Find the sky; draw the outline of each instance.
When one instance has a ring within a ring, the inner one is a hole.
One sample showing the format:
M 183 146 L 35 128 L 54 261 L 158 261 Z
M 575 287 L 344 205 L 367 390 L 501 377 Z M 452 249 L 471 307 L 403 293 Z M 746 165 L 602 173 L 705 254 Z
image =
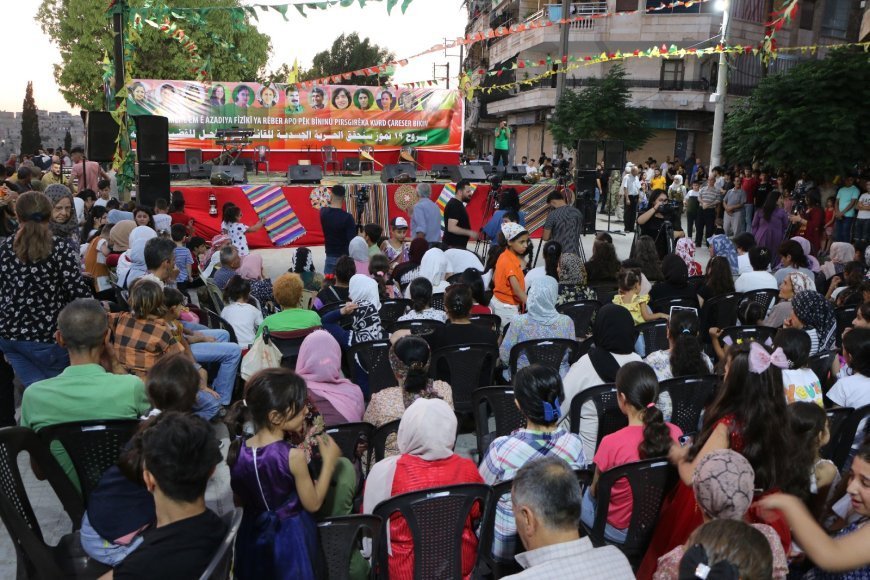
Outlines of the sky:
M 466 15 L 461 0 L 414 0 L 403 16 L 397 5 L 391 16 L 387 15 L 385 2 L 370 2 L 364 9 L 355 4 L 349 8 L 336 7 L 325 10 L 308 11 L 308 18 L 303 18 L 291 8 L 286 23 L 277 11 L 259 12 L 259 23 L 255 23 L 259 30 L 272 38 L 272 53 L 268 66 L 270 70 L 276 69 L 283 63 L 291 64 L 296 57 L 303 68 L 309 67 L 316 53 L 330 48 L 335 38 L 343 33 L 357 32 L 362 38 L 369 37 L 373 42 L 394 52 L 398 60 L 443 43 L 443 38 L 453 39 L 464 34 Z M 20 112 L 28 80 L 33 82 L 35 101 L 39 109 L 54 111 L 74 110 L 65 101 L 57 89 L 53 76 L 53 64 L 59 64 L 60 60 L 49 38 L 43 33 L 34 17 L 41 0 L 14 0 L 4 4 L 4 22 L 15 24 L 4 29 L 4 46 L 19 47 L 26 51 L 27 67 L 14 67 L 15 73 L 6 76 L 0 96 L 0 110 Z M 458 50 L 453 48 L 445 59 L 443 51 L 411 60 L 408 66 L 397 68 L 395 82 L 415 82 L 433 79 L 433 63 L 441 64 L 450 63 L 453 89 L 459 65 Z M 242 0 L 243 4 L 280 4 L 288 0 Z M 183 6 L 183 0 L 176 0 L 172 5 Z M 444 76 L 443 68 L 438 68 L 438 76 Z M 234 81 L 239 79 L 213 79 L 217 81 Z

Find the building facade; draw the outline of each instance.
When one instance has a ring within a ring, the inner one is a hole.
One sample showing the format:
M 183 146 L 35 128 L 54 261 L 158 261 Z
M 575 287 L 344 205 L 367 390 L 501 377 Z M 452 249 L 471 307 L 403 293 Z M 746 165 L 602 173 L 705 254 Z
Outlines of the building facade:
M 50 148 L 62 147 L 67 130 L 71 133 L 73 146 L 83 146 L 85 141 L 84 126 L 81 116 L 66 111 L 52 112 L 37 110 L 41 139 L 43 147 Z M 21 154 L 21 112 L 12 112 L 0 111 L 0 159 L 4 162 L 11 154 Z

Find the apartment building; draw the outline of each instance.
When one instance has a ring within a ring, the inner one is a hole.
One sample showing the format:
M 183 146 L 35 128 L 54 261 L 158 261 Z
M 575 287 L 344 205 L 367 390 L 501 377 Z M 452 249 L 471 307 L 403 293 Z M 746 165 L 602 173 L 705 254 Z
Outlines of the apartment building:
M 40 130 L 40 134 L 43 146 L 53 148 L 63 145 L 66 132 L 70 131 L 73 145 L 83 145 L 85 140 L 84 131 L 84 126 L 81 116 L 67 111 L 53 112 L 38 109 L 37 114 Z M 4 162 L 12 154 L 19 154 L 21 143 L 21 112 L 14 112 L 0 111 L 0 161 Z
M 682 159 L 693 153 L 709 161 L 714 104 L 711 98 L 717 79 L 718 55 L 682 58 L 633 58 L 623 61 L 628 77 L 632 105 L 649 109 L 648 119 L 656 134 L 640 151 L 630 153 L 632 159 L 678 157 Z M 618 52 L 628 53 L 663 45 L 697 49 L 717 45 L 723 19 L 722 0 L 710 0 L 679 7 L 656 10 L 670 0 L 609 0 L 571 3 L 569 17 L 596 16 L 570 23 L 568 54 L 581 57 Z M 482 78 L 483 87 L 516 83 L 511 89 L 478 95 L 468 108 L 466 126 L 473 136 L 473 142 L 483 153 L 493 150 L 493 128 L 505 118 L 513 129 L 511 152 L 514 159 L 553 154 L 555 148 L 547 124 L 556 103 L 556 74 L 527 86 L 518 83 L 547 71 L 546 66 L 525 67 Z M 834 44 L 857 41 L 864 9 L 862 0 L 800 0 L 798 17 L 776 34 L 779 47 Z M 498 70 L 519 60 L 560 63 L 560 25 L 530 29 L 471 45 L 465 63 L 465 70 Z M 547 4 L 537 0 L 469 0 L 467 32 L 471 34 L 502 26 L 559 21 L 562 10 L 561 4 Z M 729 55 L 729 79 L 727 109 L 754 89 L 765 74 L 775 74 L 793 67 L 800 58 L 823 58 L 824 49 L 815 54 L 783 53 L 764 71 L 757 55 Z M 757 45 L 762 39 L 772 0 L 730 0 L 728 44 Z M 612 62 L 580 67 L 566 73 L 567 90 L 581 90 L 605 76 Z

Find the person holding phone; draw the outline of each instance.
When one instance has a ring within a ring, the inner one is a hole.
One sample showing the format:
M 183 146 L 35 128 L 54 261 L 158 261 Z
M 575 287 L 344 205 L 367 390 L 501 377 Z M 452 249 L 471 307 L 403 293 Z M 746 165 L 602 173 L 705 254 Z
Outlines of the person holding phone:
M 495 131 L 495 141 L 494 148 L 493 167 L 496 168 L 499 166 L 499 161 L 502 161 L 505 168 L 510 164 L 508 160 L 510 141 L 511 129 L 507 126 L 507 122 L 503 120 Z

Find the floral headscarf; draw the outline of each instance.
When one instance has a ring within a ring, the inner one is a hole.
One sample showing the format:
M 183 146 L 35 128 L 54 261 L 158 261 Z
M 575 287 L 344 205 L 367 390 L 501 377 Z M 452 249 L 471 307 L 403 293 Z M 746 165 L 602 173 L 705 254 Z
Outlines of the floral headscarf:
M 793 295 L 801 292 L 814 290 L 815 286 L 814 282 L 805 274 L 801 272 L 796 271 L 788 274 L 787 278 L 789 278 L 793 288 Z
M 703 457 L 698 463 L 693 475 L 693 487 L 698 505 L 707 516 L 714 519 L 725 519 L 742 520 L 752 502 L 754 495 L 755 473 L 750 463 L 743 455 L 728 449 L 724 449 L 711 452 Z
M 421 398 L 428 399 L 440 397 L 435 390 L 433 381 L 430 377 L 427 381 L 426 387 L 417 392 L 410 393 L 402 389 L 403 404 L 406 409 L 417 400 Z M 393 372 L 400 384 L 404 384 L 408 374 L 409 368 L 395 353 L 395 344 L 390 348 L 389 357 Z M 428 375 L 429 366 L 429 362 L 427 362 L 424 369 Z
M 587 274 L 582 259 L 576 254 L 566 252 L 561 255 L 559 265 L 560 269 L 559 280 L 560 284 L 571 285 L 576 285 L 587 286 Z
M 736 248 L 731 240 L 726 236 L 721 233 L 710 238 L 709 241 L 711 248 L 711 256 L 723 256 L 728 260 L 732 273 L 736 275 L 738 272 L 738 258 Z
M 688 238 L 680 238 L 677 242 L 675 248 L 675 254 L 681 258 L 687 265 L 689 276 L 698 276 L 702 275 L 700 264 L 695 261 L 694 257 L 696 249 L 694 242 Z
M 818 352 L 828 351 L 834 347 L 836 338 L 836 318 L 833 306 L 822 294 L 811 290 L 796 293 L 791 301 L 794 313 L 802 323 L 815 329 L 818 336 Z

